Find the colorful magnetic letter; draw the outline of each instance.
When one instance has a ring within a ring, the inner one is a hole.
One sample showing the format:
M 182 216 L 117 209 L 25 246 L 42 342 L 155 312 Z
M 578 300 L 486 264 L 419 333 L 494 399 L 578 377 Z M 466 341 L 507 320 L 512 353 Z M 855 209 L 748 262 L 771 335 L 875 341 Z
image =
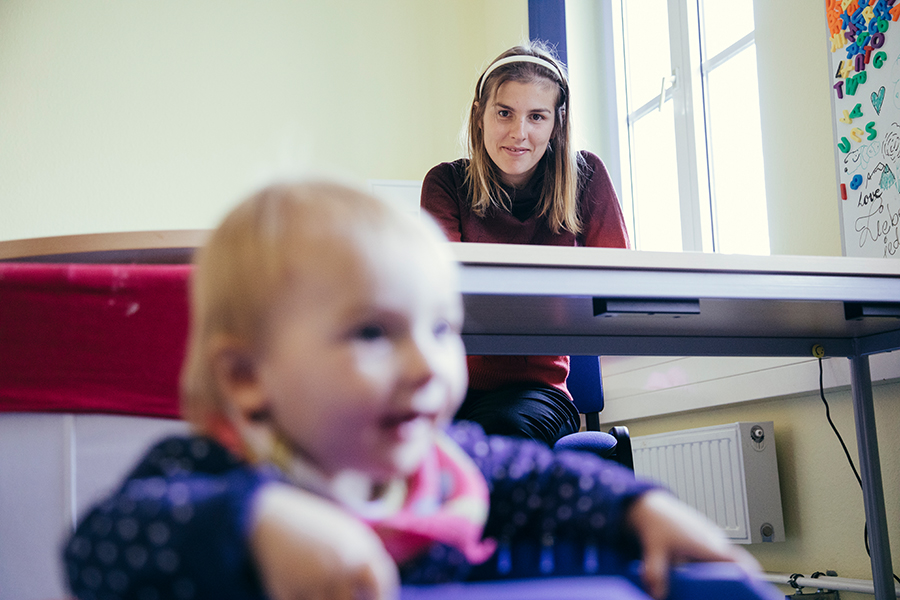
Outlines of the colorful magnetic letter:
M 840 67 L 840 77 L 845 78 L 845 79 L 851 75 L 853 69 L 853 65 L 852 61 L 848 60 L 846 61 L 842 61 Z
M 857 89 L 859 85 L 867 81 L 867 71 L 862 71 L 851 77 L 846 80 L 847 84 L 847 88 L 846 90 L 848 95 L 855 95 Z
M 877 132 L 875 129 L 875 125 L 874 121 L 867 123 L 865 128 L 869 135 L 867 137 L 868 141 L 874 140 L 877 136 Z

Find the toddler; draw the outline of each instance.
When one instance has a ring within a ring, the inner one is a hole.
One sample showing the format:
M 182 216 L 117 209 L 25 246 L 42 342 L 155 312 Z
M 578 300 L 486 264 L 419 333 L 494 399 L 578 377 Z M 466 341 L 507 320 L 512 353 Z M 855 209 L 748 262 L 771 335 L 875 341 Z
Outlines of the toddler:
M 64 552 L 69 585 L 78 598 L 348 598 L 396 598 L 398 582 L 431 583 L 483 576 L 491 570 L 472 571 L 487 560 L 499 577 L 510 548 L 527 543 L 548 549 L 561 542 L 579 548 L 620 548 L 632 542 L 642 550 L 644 584 L 656 598 L 665 596 L 669 564 L 692 560 L 727 560 L 755 566 L 750 556 L 729 544 L 715 527 L 662 491 L 635 480 L 628 470 L 585 453 L 556 453 L 538 442 L 486 435 L 476 424 L 450 422 L 468 387 L 461 332 L 463 313 L 455 263 L 437 226 L 394 210 L 362 193 L 331 183 L 305 183 L 267 187 L 234 209 L 199 252 L 191 286 L 192 320 L 182 384 L 182 411 L 196 432 L 190 437 L 165 439 L 153 447 L 117 490 L 82 517 Z

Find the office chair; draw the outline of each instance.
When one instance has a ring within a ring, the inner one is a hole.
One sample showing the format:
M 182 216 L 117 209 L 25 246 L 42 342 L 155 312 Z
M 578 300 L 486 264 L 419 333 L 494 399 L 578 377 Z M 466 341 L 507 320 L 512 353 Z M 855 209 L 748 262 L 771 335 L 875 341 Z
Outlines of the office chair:
M 601 432 L 599 414 L 604 406 L 604 400 L 600 362 L 598 356 L 570 356 L 570 370 L 567 385 L 579 413 L 584 414 L 586 418 L 586 431 L 581 431 L 565 436 L 556 442 L 555 449 L 587 451 L 619 463 L 633 470 L 633 458 L 629 430 L 624 426 L 617 426 L 610 429 L 608 433 Z

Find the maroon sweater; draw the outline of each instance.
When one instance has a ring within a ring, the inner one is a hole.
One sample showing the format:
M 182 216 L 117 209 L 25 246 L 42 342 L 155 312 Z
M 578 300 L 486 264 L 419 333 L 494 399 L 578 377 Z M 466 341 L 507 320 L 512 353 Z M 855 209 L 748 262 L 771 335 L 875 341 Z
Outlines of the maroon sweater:
M 582 150 L 584 166 L 578 192 L 578 204 L 584 230 L 578 235 L 564 230 L 554 234 L 549 228 L 545 218 L 538 217 L 535 211 L 543 184 L 543 167 L 539 168 L 532 180 L 522 189 L 505 188 L 512 200 L 512 211 L 490 208 L 485 217 L 479 217 L 472 212 L 472 196 L 465 181 L 468 158 L 440 164 L 430 170 L 423 181 L 421 206 L 437 220 L 450 241 L 629 248 L 630 244 L 621 208 L 605 167 L 596 155 Z M 569 396 L 565 383 L 569 368 L 568 356 L 468 356 L 468 364 L 471 389 L 492 390 L 514 383 L 534 382 L 558 388 Z

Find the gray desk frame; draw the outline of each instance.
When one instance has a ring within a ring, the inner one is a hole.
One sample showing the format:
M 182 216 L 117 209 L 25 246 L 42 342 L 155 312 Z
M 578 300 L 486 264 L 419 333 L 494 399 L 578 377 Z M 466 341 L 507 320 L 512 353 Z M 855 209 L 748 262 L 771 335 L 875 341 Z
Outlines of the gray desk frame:
M 461 287 L 467 312 L 463 338 L 470 354 L 569 354 L 673 356 L 810 356 L 814 345 L 822 345 L 827 356 L 844 356 L 850 360 L 852 393 L 865 512 L 869 532 L 875 596 L 880 600 L 895 598 L 868 355 L 900 348 L 900 318 L 870 317 L 848 320 L 844 314 L 845 302 L 878 307 L 900 302 L 900 261 L 817 257 L 758 257 L 681 253 L 648 253 L 606 249 L 454 244 L 453 249 L 462 266 Z M 594 315 L 593 299 L 690 300 L 699 302 L 699 314 L 636 314 Z

